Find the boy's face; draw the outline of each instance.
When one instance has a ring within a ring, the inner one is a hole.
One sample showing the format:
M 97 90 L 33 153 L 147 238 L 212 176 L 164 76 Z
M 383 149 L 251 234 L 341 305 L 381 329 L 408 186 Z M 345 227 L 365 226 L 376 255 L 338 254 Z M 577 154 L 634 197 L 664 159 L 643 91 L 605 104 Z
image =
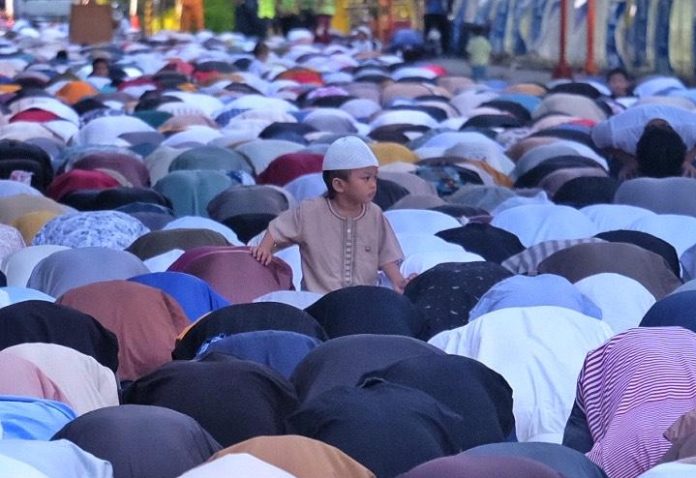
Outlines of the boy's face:
M 350 174 L 347 180 L 343 181 L 343 189 L 342 193 L 348 198 L 356 203 L 366 204 L 372 201 L 375 196 L 377 188 L 377 178 L 378 168 L 374 166 L 351 170 Z
M 628 92 L 630 85 L 630 81 L 621 73 L 616 73 L 611 75 L 608 81 L 608 85 L 611 92 L 616 96 L 626 96 Z
M 93 71 L 92 75 L 94 76 L 101 77 L 105 77 L 105 78 L 109 76 L 109 69 L 108 65 L 104 62 L 96 62 L 93 67 Z

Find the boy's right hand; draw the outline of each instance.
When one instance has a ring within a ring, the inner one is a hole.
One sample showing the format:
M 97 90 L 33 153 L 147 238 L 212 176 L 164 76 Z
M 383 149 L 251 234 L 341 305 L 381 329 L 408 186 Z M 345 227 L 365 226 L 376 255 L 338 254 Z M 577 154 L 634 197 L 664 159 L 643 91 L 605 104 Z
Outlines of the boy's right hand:
M 264 266 L 268 266 L 271 262 L 273 257 L 271 250 L 267 248 L 262 245 L 251 248 L 251 255 Z

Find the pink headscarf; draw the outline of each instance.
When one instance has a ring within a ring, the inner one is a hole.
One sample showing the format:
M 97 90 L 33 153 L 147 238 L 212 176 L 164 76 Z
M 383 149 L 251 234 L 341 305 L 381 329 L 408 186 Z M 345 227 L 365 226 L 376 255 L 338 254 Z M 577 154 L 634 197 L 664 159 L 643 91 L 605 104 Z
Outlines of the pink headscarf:
M 679 327 L 657 327 L 653 328 L 635 328 L 615 336 L 607 343 L 587 355 L 578 382 L 577 403 L 585 412 L 594 445 L 586 455 L 604 470 L 610 478 L 634 478 L 655 465 L 671 446 L 662 434 L 681 416 L 696 407 L 696 333 Z

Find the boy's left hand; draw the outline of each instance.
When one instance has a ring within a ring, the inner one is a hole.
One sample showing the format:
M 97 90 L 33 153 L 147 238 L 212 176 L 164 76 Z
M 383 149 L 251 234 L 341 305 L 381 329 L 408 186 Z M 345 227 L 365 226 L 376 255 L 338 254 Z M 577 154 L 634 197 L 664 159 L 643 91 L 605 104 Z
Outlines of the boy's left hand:
M 394 290 L 398 293 L 402 295 L 404 291 L 409 282 L 417 276 L 417 273 L 413 273 L 406 277 L 407 278 L 402 278 L 402 279 L 398 284 L 394 284 Z

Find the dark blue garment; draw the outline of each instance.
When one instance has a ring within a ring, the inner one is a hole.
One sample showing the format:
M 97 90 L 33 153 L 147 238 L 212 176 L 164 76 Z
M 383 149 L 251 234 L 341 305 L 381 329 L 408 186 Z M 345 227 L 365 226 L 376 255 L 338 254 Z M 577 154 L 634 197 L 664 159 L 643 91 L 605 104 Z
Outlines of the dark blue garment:
M 133 382 L 123 393 L 123 402 L 132 404 L 161 406 L 183 413 L 193 418 L 223 446 L 230 446 L 255 436 L 284 434 L 284 419 L 297 408 L 297 397 L 291 384 L 278 374 L 266 367 L 252 362 L 235 359 L 226 355 L 212 354 L 201 361 L 176 361 L 166 364 L 154 372 Z
M 419 337 L 423 330 L 425 323 L 422 312 L 414 306 L 408 298 L 390 289 L 374 286 L 355 286 L 341 289 L 328 293 L 305 310 L 317 320 L 327 333 L 330 338 L 359 334 L 371 334 L 400 335 L 412 337 Z
M 445 263 L 437 265 L 424 272 L 409 282 L 403 294 L 425 313 L 427 328 L 425 337 L 431 337 L 442 331 L 466 325 L 468 321 L 469 312 L 475 305 L 483 294 L 495 284 L 512 275 L 508 270 L 497 264 L 490 262 L 471 262 L 467 263 Z
M 669 295 L 656 302 L 646 313 L 639 325 L 642 327 L 656 327 L 679 326 L 690 330 L 696 332 L 696 291 L 684 291 Z
M 483 445 L 466 451 L 463 455 L 490 456 L 513 456 L 527 458 L 544 464 L 557 471 L 565 478 L 606 478 L 606 474 L 595 464 L 583 454 L 568 447 L 553 443 L 531 442 L 524 443 L 499 443 Z
M 314 318 L 307 313 L 290 305 L 271 302 L 234 305 L 222 308 L 214 311 L 197 321 L 175 345 L 172 355 L 175 360 L 189 360 L 195 357 L 203 343 L 212 337 L 264 330 L 275 330 L 297 332 L 321 340 L 326 339 L 326 334 Z
M 197 358 L 204 357 L 211 353 L 231 355 L 240 359 L 251 361 L 265 365 L 287 378 L 291 376 L 297 365 L 303 360 L 306 355 L 322 342 L 318 339 L 299 333 L 287 331 L 263 330 L 216 337 L 211 338 L 202 345 Z
M 446 241 L 462 246 L 466 251 L 478 254 L 488 261 L 501 263 L 508 258 L 523 251 L 525 249 L 518 238 L 512 233 L 488 224 L 476 223 L 471 222 L 464 226 L 438 232 L 436 235 Z
M 512 407 L 513 401 L 511 388 L 502 376 L 476 360 L 456 355 L 423 356 L 402 360 L 385 369 L 367 375 L 363 381 L 367 381 L 376 378 L 423 391 L 462 417 L 465 427 L 460 443 L 461 449 L 467 449 L 487 443 L 501 442 L 513 431 L 515 422 Z
M 0 422 L 2 426 L 2 439 L 49 440 L 53 435 L 76 417 L 75 413 L 70 407 L 63 403 L 51 400 L 28 397 L 2 395 L 0 399 Z
M 564 430 L 562 445 L 573 449 L 581 453 L 586 453 L 590 451 L 595 444 L 590 431 L 585 412 L 579 406 L 576 399 L 574 404 Z
M 380 335 L 351 335 L 330 340 L 320 345 L 311 352 L 306 357 L 297 367 L 291 378 L 301 401 L 307 400 L 337 386 L 357 386 L 366 374 L 383 369 L 397 362 L 412 357 L 445 355 L 440 349 L 419 340 L 408 337 Z
M 297 413 L 290 416 L 287 421 L 289 432 L 310 437 L 335 446 L 374 472 L 377 477 L 384 478 L 393 477 L 429 460 L 459 452 L 459 438 L 464 432 L 462 419 L 427 394 L 415 389 L 374 379 L 361 387 L 340 387 L 326 392 L 304 403 Z
M 204 462 L 221 447 L 193 418 L 166 408 L 154 406 L 121 405 L 102 408 L 84 414 L 65 426 L 53 438 L 54 440 L 65 439 L 71 441 L 85 451 L 112 464 L 115 478 L 171 478 L 176 477 Z
M 193 321 L 210 312 L 231 305 L 229 301 L 216 292 L 204 281 L 192 275 L 178 272 L 158 272 L 136 276 L 127 280 L 159 289 L 173 297 L 182 307 L 189 319 Z

